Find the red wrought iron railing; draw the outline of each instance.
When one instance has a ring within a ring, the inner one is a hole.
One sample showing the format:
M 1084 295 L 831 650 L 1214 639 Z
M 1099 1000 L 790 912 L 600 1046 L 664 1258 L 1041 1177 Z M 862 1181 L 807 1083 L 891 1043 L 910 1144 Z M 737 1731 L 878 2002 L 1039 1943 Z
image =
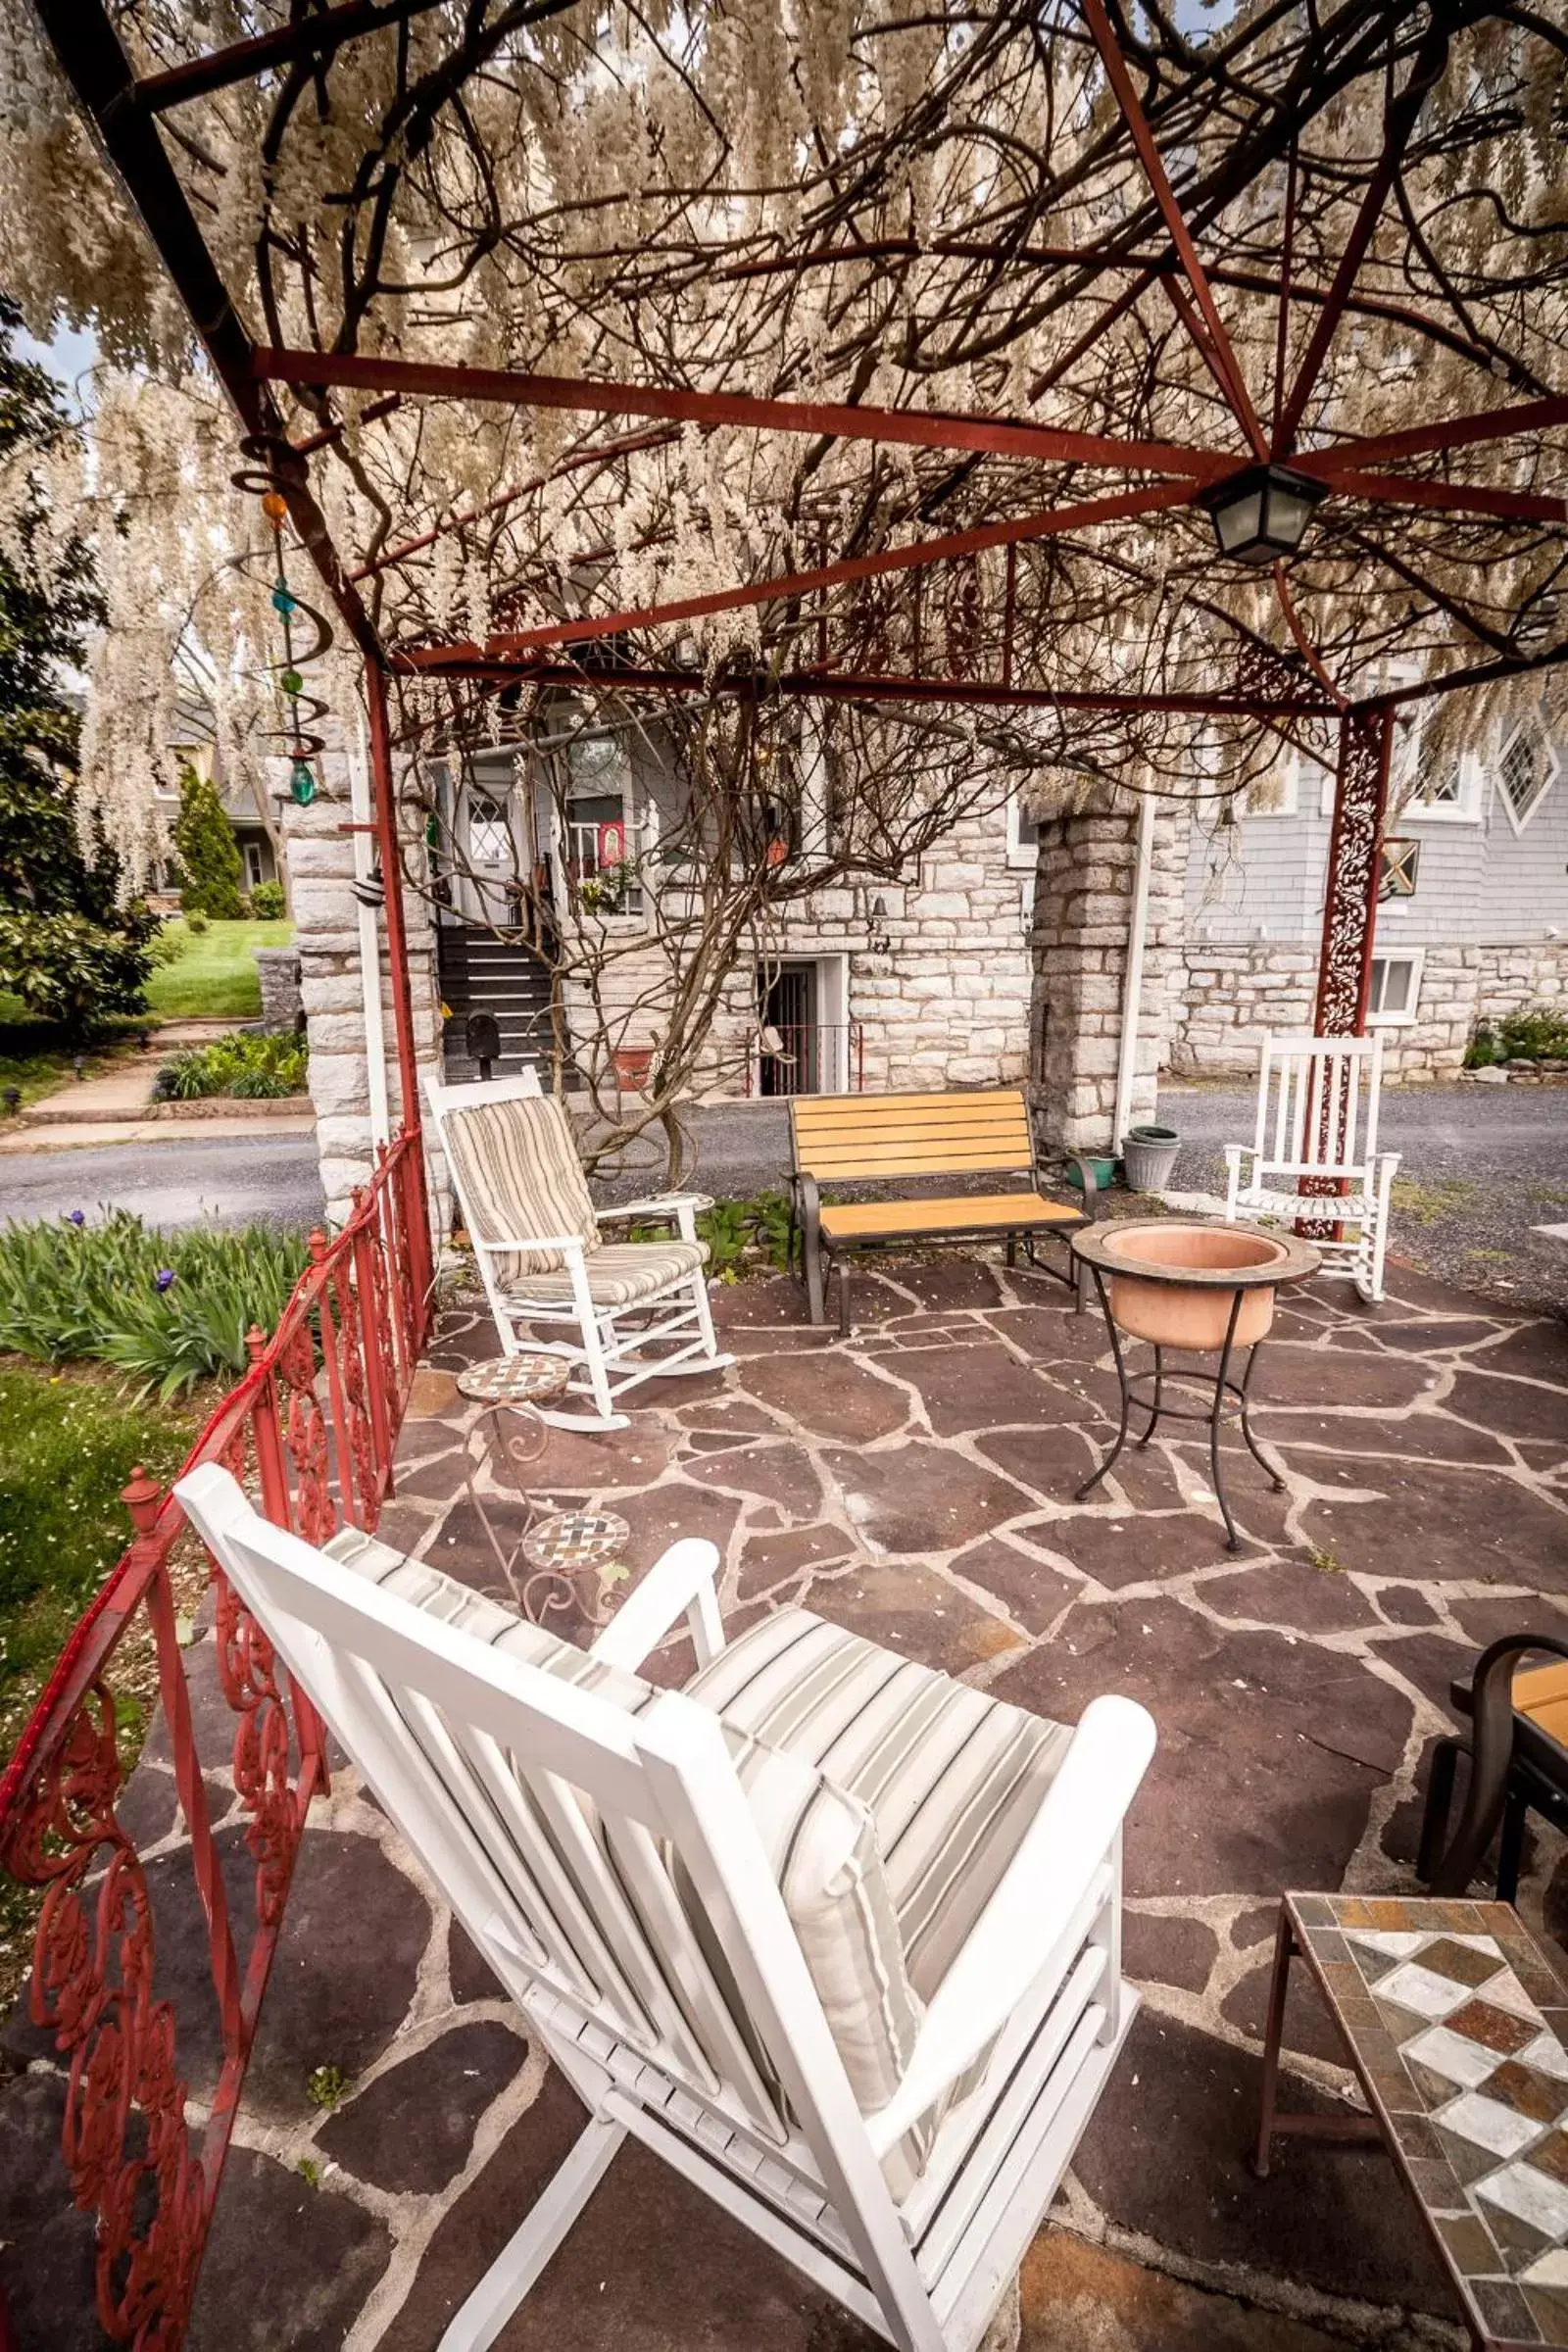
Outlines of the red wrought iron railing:
M 229 1757 L 199 1753 L 170 1563 L 185 1525 L 178 1503 L 138 1472 L 125 1492 L 135 1538 L 77 1625 L 0 1784 L 0 1863 L 18 1881 L 42 1889 L 29 1997 L 33 2024 L 50 2032 L 67 2077 L 63 2151 L 76 2205 L 97 2215 L 97 2314 L 108 2337 L 147 2352 L 172 2352 L 181 2341 L 311 1798 L 327 1788 L 325 1739 L 318 1716 L 277 1664 L 266 1637 L 214 1566 L 218 1675 L 235 1722 Z M 410 1132 L 389 1147 L 338 1237 L 311 1236 L 311 1259 L 270 1340 L 252 1331 L 250 1368 L 210 1419 L 185 1465 L 219 1460 L 245 1482 L 269 1517 L 318 1544 L 344 1523 L 372 1528 L 390 1487 L 395 1438 L 429 1324 L 430 1256 L 419 1136 Z M 220 2071 L 199 2142 L 188 2129 L 179 2021 L 170 2001 L 155 1997 L 155 1936 L 147 1875 L 117 1808 L 126 1781 L 112 1685 L 116 1652 L 138 1622 L 150 1634 L 220 2026 Z M 225 1767 L 250 1818 L 246 1839 L 255 1868 L 255 1925 L 243 1951 L 236 1938 L 202 1776 Z

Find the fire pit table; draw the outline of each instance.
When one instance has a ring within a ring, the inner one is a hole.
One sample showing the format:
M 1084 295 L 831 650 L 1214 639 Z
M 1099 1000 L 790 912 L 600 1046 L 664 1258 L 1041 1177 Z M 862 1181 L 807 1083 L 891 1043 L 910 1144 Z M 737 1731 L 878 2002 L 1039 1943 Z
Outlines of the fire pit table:
M 1207 1423 L 1213 1487 L 1233 1552 L 1240 1544 L 1221 1478 L 1220 1435 L 1226 1419 L 1234 1417 L 1252 1455 L 1280 1491 L 1285 1483 L 1264 1455 L 1250 1427 L 1249 1396 L 1258 1347 L 1272 1325 L 1277 1288 L 1314 1274 L 1322 1264 L 1318 1250 L 1295 1237 L 1245 1224 L 1158 1218 L 1093 1225 L 1071 1237 L 1072 1255 L 1093 1277 L 1109 1333 L 1120 1392 L 1120 1426 L 1105 1459 L 1076 1493 L 1081 1501 L 1104 1479 L 1126 1445 L 1134 1408 L 1148 1412 L 1149 1424 L 1135 1445 L 1147 1446 L 1162 1419 Z M 1219 1354 L 1216 1370 L 1165 1363 L 1169 1351 Z M 1144 1342 L 1152 1348 L 1152 1366 L 1130 1370 L 1123 1341 Z M 1169 1389 L 1203 1399 L 1197 1405 L 1170 1402 Z M 1240 1380 L 1231 1375 L 1237 1350 L 1247 1351 Z

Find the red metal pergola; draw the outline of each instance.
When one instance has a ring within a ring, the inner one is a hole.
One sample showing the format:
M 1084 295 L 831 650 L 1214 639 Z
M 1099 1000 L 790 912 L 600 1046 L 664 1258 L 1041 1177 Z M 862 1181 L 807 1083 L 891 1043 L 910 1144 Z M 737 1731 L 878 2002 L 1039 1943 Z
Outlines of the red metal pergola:
M 1551 536 L 1568 529 L 1568 502 L 1529 485 L 1463 478 L 1462 452 L 1493 452 L 1499 475 L 1568 420 L 1568 393 L 1485 338 L 1462 308 L 1365 282 L 1424 104 L 1447 68 L 1453 39 L 1490 13 L 1470 0 L 1428 0 L 1417 24 L 1403 0 L 1355 0 L 1312 25 L 1300 76 L 1223 182 L 1196 207 L 1179 194 L 1161 138 L 1158 75 L 1107 0 L 1071 0 L 1115 108 L 1102 147 L 1133 159 L 1140 204 L 1093 250 L 1024 241 L 1004 256 L 982 239 L 835 236 L 808 249 L 723 264 L 738 283 L 849 264 L 895 268 L 918 253 L 1043 273 L 1074 299 L 1104 295 L 1095 319 L 1027 386 L 1027 404 L 1043 399 L 1149 298 L 1167 306 L 1214 392 L 1228 447 L 1059 427 L 1030 418 L 719 390 L 657 378 L 628 381 L 460 367 L 352 348 L 281 349 L 253 336 L 216 264 L 176 166 L 183 108 L 272 74 L 324 81 L 349 45 L 431 15 L 444 0 L 337 0 L 234 44 L 137 75 L 104 0 L 35 0 L 61 66 L 168 271 L 234 412 L 256 482 L 278 489 L 347 635 L 363 656 L 405 1131 L 379 1179 L 387 1265 L 401 1249 L 423 1269 L 415 1031 L 408 977 L 388 688 L 398 678 L 472 678 L 485 688 L 582 683 L 657 697 L 710 691 L 702 670 L 638 649 L 640 633 L 751 606 L 794 614 L 787 659 L 729 690 L 865 704 L 947 703 L 1128 716 L 1162 710 L 1286 729 L 1303 720 L 1337 724 L 1340 750 L 1315 1021 L 1325 1035 L 1364 1026 L 1393 720 L 1400 704 L 1474 689 L 1568 657 L 1486 627 L 1401 553 L 1386 557 L 1398 578 L 1476 640 L 1483 656 L 1425 681 L 1354 695 L 1339 687 L 1301 620 L 1287 564 L 1272 573 L 1285 650 L 1235 625 L 1235 676 L 1200 690 L 1126 693 L 1042 675 L 1013 592 L 1027 551 L 1118 523 L 1181 514 L 1247 467 L 1281 464 L 1374 516 L 1424 514 Z M 479 641 L 387 639 L 375 614 L 377 585 L 445 538 L 516 507 L 540 482 L 521 480 L 355 563 L 333 544 L 311 466 L 345 432 L 347 395 L 359 430 L 431 400 L 569 413 L 633 428 L 560 460 L 554 475 L 719 426 L 936 454 L 962 471 L 994 464 L 1085 468 L 1094 491 L 886 546 L 818 549 L 816 561 L 679 598 L 502 628 Z M 273 1942 L 224 2010 L 225 2069 L 198 2182 L 173 2154 L 154 2220 L 112 2208 L 115 2172 L 101 2148 L 76 2186 L 101 2212 L 100 2308 L 121 2337 L 170 2347 L 180 2339 Z M 1364 320 L 1405 332 L 1508 395 L 1461 414 L 1300 446 L 1313 396 L 1341 337 Z M 1295 253 L 1298 122 L 1360 79 L 1376 93 L 1377 153 L 1361 174 L 1352 222 L 1326 284 L 1310 276 Z M 363 1257 L 361 1373 L 375 1357 L 391 1395 L 417 1353 L 417 1316 L 391 1336 L 368 1209 L 344 1241 Z M 1222 211 L 1266 171 L 1288 171 L 1282 251 L 1206 254 Z M 1219 294 L 1275 303 L 1278 315 L 1272 404 L 1259 409 Z M 356 1413 L 351 1382 L 333 1400 L 348 1445 L 389 1477 L 391 1419 Z M 1001 619 L 988 635 L 971 627 L 973 565 L 998 550 L 1005 566 Z M 279 1360 L 295 1437 L 310 1451 L 310 1375 Z M 301 1331 L 341 1272 L 318 1255 Z M 316 428 L 291 433 L 283 392 L 308 395 Z M 145 1583 L 155 1575 L 151 1516 L 132 1556 Z M 493 0 L 472 0 L 462 37 L 477 39 Z M 294 1850 L 278 1828 L 278 1917 Z M 269 1396 L 260 1361 L 240 1402 L 260 1410 Z M 219 1952 L 218 1882 L 203 1895 Z M 1313 320 L 1293 366 L 1290 323 Z M 539 0 L 540 19 L 574 0 Z M 205 1821 L 198 1774 L 188 1798 Z

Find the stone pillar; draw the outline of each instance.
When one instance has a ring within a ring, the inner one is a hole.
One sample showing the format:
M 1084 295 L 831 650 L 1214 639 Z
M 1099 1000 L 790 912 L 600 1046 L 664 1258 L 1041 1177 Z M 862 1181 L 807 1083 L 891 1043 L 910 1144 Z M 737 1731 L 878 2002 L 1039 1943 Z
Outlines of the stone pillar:
M 282 821 L 301 971 L 300 989 L 310 1050 L 309 1085 L 317 1115 L 317 1140 L 329 1219 L 340 1224 L 349 1213 L 351 1191 L 373 1173 L 368 1074 L 354 859 L 346 757 L 334 749 L 319 759 L 322 789 L 307 808 L 285 799 Z M 439 1066 L 441 1028 L 434 934 L 426 899 L 405 886 L 405 901 L 416 1047 L 420 1069 Z M 380 983 L 390 1119 L 395 1134 L 402 1114 L 390 981 L 381 927 Z M 412 870 L 422 877 L 423 845 L 409 852 Z M 431 1182 L 432 1206 L 444 1198 L 444 1184 Z
M 252 954 L 260 976 L 263 1029 L 269 1032 L 294 1033 L 301 1025 L 300 961 L 298 950 L 293 947 L 256 949 Z
M 1136 802 L 1124 795 L 1077 813 L 1041 821 L 1033 935 L 1032 1089 L 1042 1139 L 1049 1150 L 1106 1152 L 1111 1146 L 1128 934 L 1136 875 L 1138 813 Z M 1164 1061 L 1169 1028 L 1168 991 L 1182 925 L 1179 811 L 1163 808 L 1155 822 L 1137 1061 L 1128 1122 L 1145 1122 L 1153 1115 L 1158 1072 Z

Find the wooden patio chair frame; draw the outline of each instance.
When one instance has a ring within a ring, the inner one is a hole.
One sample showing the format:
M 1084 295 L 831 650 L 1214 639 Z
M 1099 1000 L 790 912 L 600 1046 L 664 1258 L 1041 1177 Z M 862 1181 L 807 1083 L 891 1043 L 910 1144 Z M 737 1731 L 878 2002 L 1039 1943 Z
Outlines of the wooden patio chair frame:
M 1121 1825 L 1155 1743 L 1152 1721 L 1134 1701 L 1094 1700 L 1002 1877 L 929 2000 L 896 2091 L 872 2114 L 858 2106 L 716 1713 L 678 1690 L 661 1690 L 638 1712 L 461 1631 L 260 1517 L 227 1471 L 206 1463 L 175 1490 L 190 1521 L 588 2110 L 588 2127 L 509 2243 L 444 2332 L 440 2352 L 482 2352 L 508 2323 L 630 2132 L 902 2352 L 974 2352 L 1043 2217 L 1127 2035 L 1138 2002 L 1120 1968 Z M 684 1539 L 664 1553 L 592 1645 L 595 1660 L 633 1672 L 685 1615 L 701 1665 L 724 1645 L 711 1543 Z M 979 2080 L 948 2109 L 901 2206 L 881 2161 L 979 2059 Z M 670 1986 L 704 2022 L 697 2054 Z M 720 1996 L 709 1955 L 722 1952 L 735 1992 Z
M 1362 1038 L 1264 1033 L 1260 1054 L 1255 1131 L 1252 1145 L 1227 1145 L 1226 1221 L 1269 1216 L 1298 1222 L 1311 1218 L 1326 1276 L 1350 1280 L 1366 1303 L 1382 1302 L 1392 1187 L 1400 1154 L 1377 1152 L 1384 1038 L 1374 1030 Z M 1320 1217 L 1322 1226 L 1349 1228 L 1344 1238 L 1316 1230 Z M 1315 1190 L 1324 1196 L 1320 1213 L 1310 1203 Z
M 564 1357 L 570 1366 L 575 1395 L 587 1394 L 591 1411 L 538 1406 L 544 1420 L 561 1428 L 604 1432 L 628 1427 L 629 1416 L 615 1407 L 632 1390 L 652 1379 L 699 1375 L 726 1367 L 735 1359 L 718 1349 L 704 1267 L 675 1276 L 647 1297 L 621 1306 L 595 1303 L 590 1287 L 587 1250 L 580 1235 L 479 1237 L 474 1209 L 447 1141 L 447 1119 L 466 1108 L 544 1097 L 537 1072 L 528 1067 L 512 1077 L 448 1085 L 427 1072 L 423 1084 L 431 1120 L 442 1146 L 504 1356 L 539 1351 Z M 712 1204 L 706 1195 L 684 1192 L 594 1210 L 601 1225 L 635 1220 L 672 1224 L 683 1241 L 696 1245 L 695 1213 Z M 529 1294 L 526 1273 L 504 1289 L 496 1273 L 496 1260 L 519 1250 L 557 1251 L 572 1288 L 570 1301 Z M 576 1341 L 518 1336 L 522 1327 L 546 1331 L 557 1324 L 576 1327 Z
M 848 1336 L 852 1324 L 848 1258 L 860 1252 L 1004 1239 L 1010 1266 L 1023 1240 L 1031 1265 L 1069 1285 L 1081 1312 L 1085 1296 L 1074 1271 L 1044 1264 L 1035 1256 L 1038 1236 L 1065 1240 L 1097 1217 L 1097 1185 L 1091 1162 L 1073 1153 L 1067 1164 L 1078 1169 L 1085 1205 L 1081 1212 L 1050 1203 L 1054 1213 L 1045 1218 L 1037 1211 L 1043 1193 L 1033 1122 L 1021 1088 L 791 1097 L 792 1164 L 787 1260 L 793 1268 L 798 1246 L 812 1324 L 825 1321 L 826 1274 L 837 1269 L 840 1335 Z M 1018 1193 L 1018 1217 L 977 1216 L 973 1200 L 904 1195 L 870 1203 L 823 1204 L 821 1184 L 857 1184 L 981 1173 L 1028 1179 L 1030 1191 Z M 876 1132 L 889 1113 L 902 1114 L 914 1132 L 893 1140 Z M 857 1230 L 831 1230 L 836 1208 L 856 1218 Z M 860 1221 L 860 1210 L 885 1210 L 881 1221 Z M 863 1142 L 855 1141 L 856 1127 L 870 1130 Z

